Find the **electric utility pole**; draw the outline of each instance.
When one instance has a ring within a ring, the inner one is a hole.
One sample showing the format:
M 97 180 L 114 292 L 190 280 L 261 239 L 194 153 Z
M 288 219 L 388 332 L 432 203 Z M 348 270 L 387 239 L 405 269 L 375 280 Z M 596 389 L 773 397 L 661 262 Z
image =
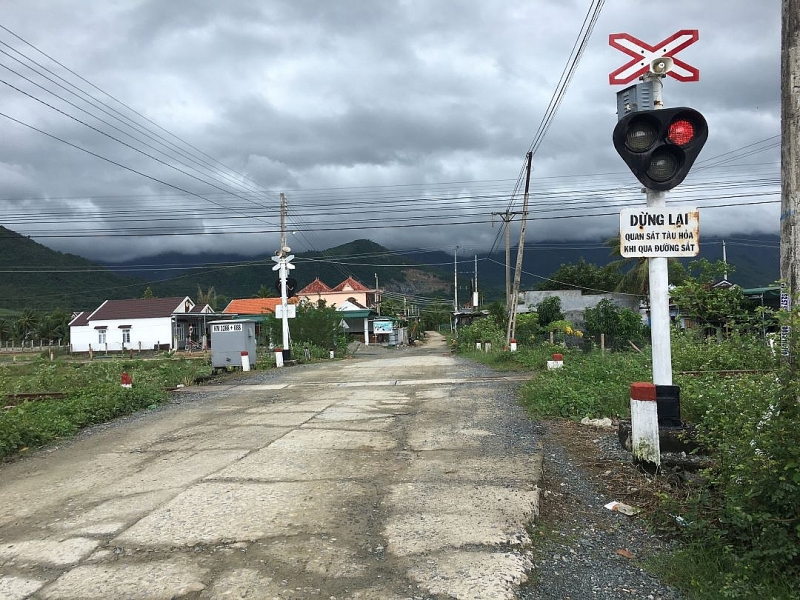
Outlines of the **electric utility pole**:
M 780 250 L 780 274 L 786 288 L 781 300 L 782 308 L 789 308 L 792 300 L 800 291 L 800 233 L 796 227 L 798 211 L 800 207 L 800 126 L 800 96 L 796 88 L 800 73 L 800 0 L 783 0 L 782 7 L 781 97 L 782 144 L 781 149 L 781 166 L 782 184 L 780 230 L 781 235 Z
M 500 216 L 505 226 L 505 296 L 507 311 L 510 310 L 511 294 L 510 259 L 510 223 L 513 219 L 514 216 L 518 216 L 524 214 L 521 212 L 515 212 L 507 210 L 502 213 L 490 213 L 494 216 Z
M 296 267 L 290 261 L 295 257 L 288 254 L 291 250 L 286 243 L 286 229 L 285 225 L 287 206 L 285 194 L 280 193 L 281 207 L 280 221 L 281 225 L 281 246 L 272 260 L 278 264 L 273 266 L 273 270 L 279 270 L 279 275 L 281 298 L 282 342 L 282 349 L 288 354 L 290 349 L 289 340 L 289 327 L 288 322 L 289 316 L 287 283 L 288 275 L 288 271 Z
M 522 268 L 525 234 L 526 230 L 529 198 L 529 187 L 532 157 L 532 150 L 527 153 L 526 177 L 520 235 L 514 279 L 514 284 L 509 303 L 508 311 L 508 321 L 506 341 L 506 346 L 510 346 L 511 341 L 515 336 L 516 314 L 517 299 L 519 292 Z
M 454 254 L 454 311 L 458 311 L 458 282 L 457 259 L 457 253 L 460 246 L 456 246 Z
M 478 283 L 478 259 L 476 254 L 474 257 L 474 275 L 472 301 L 473 309 L 477 309 L 479 304 Z

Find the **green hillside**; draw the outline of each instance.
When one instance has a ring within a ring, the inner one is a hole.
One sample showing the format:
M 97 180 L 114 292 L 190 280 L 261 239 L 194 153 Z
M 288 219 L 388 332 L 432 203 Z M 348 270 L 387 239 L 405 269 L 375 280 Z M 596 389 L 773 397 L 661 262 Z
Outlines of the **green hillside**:
M 66 311 L 83 310 L 96 307 L 103 299 L 115 299 L 141 296 L 146 285 L 142 280 L 116 274 L 76 255 L 55 251 L 0 225 L 0 308 L 14 310 L 28 308 L 45 311 L 61 308 Z
M 18 311 L 26 308 L 44 311 L 60 308 L 67 312 L 96 308 L 103 300 L 141 297 L 148 286 L 156 296 L 188 296 L 197 300 L 198 287 L 204 292 L 213 287 L 219 299 L 218 308 L 222 308 L 228 299 L 255 297 L 263 286 L 273 295 L 277 276 L 271 256 L 253 258 L 219 254 L 183 255 L 174 253 L 146 258 L 147 265 L 158 265 L 163 270 L 153 271 L 134 261 L 114 266 L 137 276 L 116 274 L 108 265 L 104 267 L 78 256 L 55 251 L 0 226 L 0 311 Z M 302 288 L 317 277 L 333 288 L 349 275 L 372 289 L 377 282 L 382 290 L 399 294 L 430 297 L 452 297 L 452 255 L 444 252 L 392 251 L 370 240 L 361 239 L 320 252 L 297 253 L 293 263 L 297 267 L 291 274 Z M 737 268 L 729 279 L 745 288 L 768 285 L 778 278 L 778 236 L 755 236 L 748 239 L 728 240 L 728 261 Z M 562 264 L 576 262 L 582 257 L 600 266 L 612 260 L 607 247 L 585 250 L 538 248 L 534 245 L 526 250 L 522 286 L 527 290 L 538 284 Z M 479 264 L 479 287 L 486 302 L 503 297 L 505 276 L 504 258 L 499 252 Z M 459 263 L 459 296 L 467 298 L 473 268 L 471 261 L 465 260 Z M 707 238 L 700 255 L 713 261 L 721 258 L 721 240 Z
M 368 287 L 374 287 L 376 275 L 381 289 L 403 293 L 417 293 L 425 295 L 435 295 L 450 291 L 448 275 L 436 269 L 418 265 L 415 260 L 403 256 L 369 240 L 357 240 L 320 252 L 297 253 L 293 262 L 297 268 L 290 273 L 297 281 L 300 289 L 317 278 L 332 287 L 351 276 Z M 190 268 L 170 280 L 151 281 L 149 285 L 157 296 L 182 295 L 196 296 L 198 286 L 204 291 L 213 286 L 216 293 L 227 298 L 245 298 L 255 296 L 263 285 L 272 291 L 278 274 L 271 269 L 276 264 L 269 256 L 262 259 L 242 260 L 227 266 L 199 267 Z M 204 255 L 207 264 L 217 262 L 212 255 Z M 148 263 L 160 263 L 162 257 L 150 257 Z

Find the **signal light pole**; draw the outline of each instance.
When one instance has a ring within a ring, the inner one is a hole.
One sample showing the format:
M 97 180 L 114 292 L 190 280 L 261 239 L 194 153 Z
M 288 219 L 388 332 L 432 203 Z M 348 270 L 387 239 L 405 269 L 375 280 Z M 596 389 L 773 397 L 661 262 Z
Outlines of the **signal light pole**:
M 666 207 L 666 192 L 680 184 L 685 178 L 707 139 L 708 131 L 706 120 L 698 111 L 688 108 L 663 109 L 662 80 L 673 61 L 666 58 L 651 63 L 651 70 L 642 76 L 644 92 L 652 91 L 652 109 L 633 112 L 620 117 L 612 136 L 615 148 L 637 178 L 645 187 L 648 210 L 663 211 Z M 635 461 L 660 468 L 659 413 L 653 409 L 653 399 L 657 407 L 660 395 L 674 403 L 674 410 L 679 414 L 679 391 L 673 384 L 672 375 L 668 279 L 668 252 L 660 256 L 649 256 L 648 265 L 653 385 L 649 384 L 653 389 L 647 398 L 631 397 L 632 448 Z
M 634 112 L 621 117 L 614 130 L 612 138 L 615 148 L 637 178 L 645 186 L 648 208 L 664 209 L 666 205 L 665 192 L 679 185 L 685 178 L 708 138 L 708 128 L 704 115 L 693 109 L 683 107 L 664 109 L 662 91 L 664 74 L 651 71 L 642 76 L 643 81 L 650 84 L 652 89 L 653 109 Z M 668 257 L 649 257 L 649 285 L 653 372 L 653 383 L 657 385 L 672 385 L 672 376 L 668 284 Z

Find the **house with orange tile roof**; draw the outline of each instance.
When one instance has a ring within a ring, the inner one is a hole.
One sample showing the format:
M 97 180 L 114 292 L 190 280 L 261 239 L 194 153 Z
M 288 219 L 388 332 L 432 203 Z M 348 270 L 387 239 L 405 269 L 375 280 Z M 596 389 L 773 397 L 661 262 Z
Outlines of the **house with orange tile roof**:
M 281 304 L 281 298 L 268 297 L 266 298 L 258 298 L 236 299 L 231 300 L 222 312 L 226 314 L 255 316 L 262 315 L 275 314 L 275 307 Z M 294 304 L 298 302 L 298 298 L 291 298 L 287 301 Z

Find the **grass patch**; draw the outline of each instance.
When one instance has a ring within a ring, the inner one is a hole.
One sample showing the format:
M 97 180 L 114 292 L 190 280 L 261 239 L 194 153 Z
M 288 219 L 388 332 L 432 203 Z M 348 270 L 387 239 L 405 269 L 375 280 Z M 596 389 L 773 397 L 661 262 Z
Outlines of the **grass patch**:
M 0 414 L 0 457 L 5 457 L 16 453 L 24 449 L 42 446 L 73 436 L 83 427 L 111 420 L 163 402 L 167 397 L 167 393 L 159 388 L 152 386 L 139 386 L 129 389 L 107 384 L 95 388 L 74 393 L 64 400 L 47 400 L 24 403 Z
M 649 356 L 630 352 L 601 354 L 598 350 L 590 353 L 572 352 L 564 357 L 564 366 L 559 369 L 542 371 L 534 380 L 523 387 L 521 394 L 521 402 L 534 417 L 560 416 L 573 419 L 607 417 L 627 417 L 630 413 L 630 383 L 637 381 L 647 381 L 650 377 Z
M 689 333 L 673 332 L 672 358 L 675 383 L 680 386 L 682 418 L 696 425 L 698 439 L 709 454 L 710 465 L 696 476 L 676 479 L 676 484 L 654 498 L 653 511 L 647 515 L 656 531 L 675 536 L 683 545 L 671 556 L 663 556 L 650 568 L 694 599 L 720 598 L 800 598 L 797 588 L 800 577 L 800 445 L 794 443 L 800 424 L 800 380 L 793 365 L 780 363 L 761 338 L 733 333 L 729 338 L 708 340 Z M 652 380 L 650 353 L 564 351 L 564 368 L 547 371 L 545 365 L 553 346 L 486 355 L 480 362 L 532 371 L 536 374 L 521 390 L 521 402 L 535 418 L 629 417 L 629 385 L 634 382 Z M 678 526 L 674 515 L 681 515 L 688 525 Z
M 739 559 L 724 545 L 695 542 L 684 546 L 667 557 L 663 557 L 645 562 L 646 569 L 660 576 L 662 580 L 679 589 L 694 600 L 718 600 L 722 598 L 737 599 L 786 600 L 799 597 L 797 580 L 783 572 L 765 568 L 761 565 L 747 564 Z
M 166 357 L 152 360 L 116 358 L 97 362 L 80 363 L 63 360 L 50 361 L 44 358 L 24 363 L 0 365 L 0 395 L 48 392 L 62 392 L 68 394 L 65 399 L 29 401 L 0 413 L 0 457 L 7 457 L 27 448 L 39 447 L 73 436 L 83 427 L 100 423 L 163 403 L 169 397 L 164 390 L 180 384 L 189 385 L 198 377 L 211 375 L 211 368 L 204 359 Z M 120 377 L 123 372 L 130 374 L 134 383 L 131 389 L 120 387 Z

